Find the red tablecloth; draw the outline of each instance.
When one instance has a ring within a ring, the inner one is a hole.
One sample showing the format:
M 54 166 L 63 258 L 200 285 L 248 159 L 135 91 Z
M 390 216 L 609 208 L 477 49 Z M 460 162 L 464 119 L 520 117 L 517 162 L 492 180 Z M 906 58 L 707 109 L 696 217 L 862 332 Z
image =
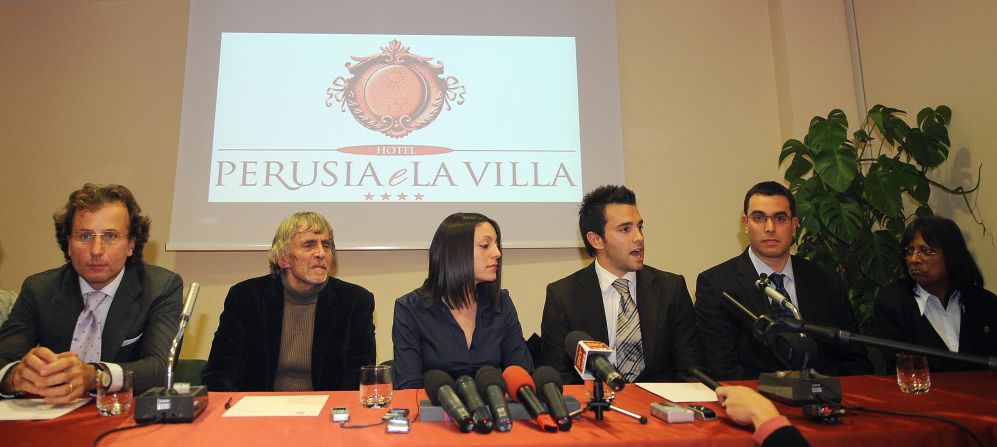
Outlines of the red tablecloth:
M 670 425 L 652 417 L 646 426 L 621 414 L 609 412 L 598 422 L 590 412 L 575 421 L 571 431 L 554 434 L 542 433 L 527 421 L 517 421 L 509 433 L 461 434 L 450 424 L 414 422 L 410 434 L 387 434 L 383 426 L 360 429 L 343 429 L 329 419 L 328 411 L 332 406 L 344 406 L 350 409 L 352 425 L 376 422 L 385 410 L 367 410 L 359 406 L 356 392 L 332 392 L 330 397 L 319 417 L 243 418 L 221 418 L 226 400 L 231 397 L 237 402 L 246 393 L 211 393 L 209 407 L 194 423 L 148 426 L 113 434 L 103 440 L 100 445 L 168 446 L 347 445 L 461 446 L 466 445 L 494 446 L 561 445 L 576 447 L 619 445 L 630 447 L 660 445 L 753 447 L 750 430 L 731 423 L 717 404 L 709 404 L 719 413 L 718 421 Z M 955 419 L 973 430 L 988 446 L 997 444 L 997 373 L 990 372 L 932 374 L 933 386 L 929 394 L 918 396 L 900 393 L 893 377 L 881 376 L 843 377 L 842 382 L 846 405 L 930 414 Z M 954 446 L 971 445 L 970 438 L 949 424 L 923 419 L 853 413 L 843 417 L 839 424 L 830 426 L 814 423 L 803 417 L 799 408 L 777 405 L 815 446 Z M 45 421 L 0 422 L 0 446 L 39 445 L 90 445 L 98 434 L 115 427 L 133 425 L 131 416 L 99 417 L 91 402 L 61 418 Z M 635 386 L 629 386 L 617 396 L 615 405 L 648 416 L 650 403 L 661 399 Z M 409 408 L 417 420 L 418 399 L 427 398 L 421 390 L 396 391 L 392 406 Z M 585 388 L 571 385 L 565 391 L 585 403 Z

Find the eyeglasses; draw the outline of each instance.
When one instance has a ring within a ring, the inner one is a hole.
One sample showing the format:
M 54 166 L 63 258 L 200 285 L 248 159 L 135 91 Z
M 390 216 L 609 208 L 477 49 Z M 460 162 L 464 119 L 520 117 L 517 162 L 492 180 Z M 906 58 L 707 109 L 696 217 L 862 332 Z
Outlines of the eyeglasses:
M 919 247 L 907 247 L 900 250 L 899 254 L 902 259 L 910 259 L 916 252 L 921 259 L 929 259 L 941 251 L 927 246 L 921 246 Z
M 72 235 L 72 241 L 80 245 L 86 245 L 92 243 L 99 236 L 105 244 L 113 245 L 127 239 L 127 233 L 123 233 L 116 231 L 106 231 L 102 233 L 98 233 L 91 231 L 84 231 Z
M 751 213 L 748 217 L 751 222 L 758 225 L 764 225 L 770 218 L 775 225 L 785 225 L 789 223 L 792 218 L 788 215 L 782 213 L 770 216 L 760 212 L 754 212 L 756 213 Z

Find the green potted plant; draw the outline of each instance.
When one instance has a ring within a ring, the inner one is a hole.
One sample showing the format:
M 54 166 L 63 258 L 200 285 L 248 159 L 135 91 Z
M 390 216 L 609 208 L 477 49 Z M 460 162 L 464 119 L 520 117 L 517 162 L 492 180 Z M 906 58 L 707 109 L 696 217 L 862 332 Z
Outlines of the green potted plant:
M 933 187 L 948 194 L 962 195 L 972 215 L 976 216 L 967 196 L 978 189 L 979 182 L 971 189 L 947 187 L 929 178 L 926 173 L 946 162 L 950 146 L 948 128 L 952 115 L 950 107 L 923 108 L 917 115 L 915 128 L 903 121 L 904 111 L 877 104 L 871 109 L 859 128 L 848 137 L 848 121 L 842 110 L 832 110 L 827 117 L 814 117 L 804 140 L 789 139 L 782 148 L 778 163 L 790 162 L 784 176 L 797 200 L 797 214 L 801 224 L 797 234 L 797 253 L 839 273 L 845 281 L 863 332 L 868 332 L 872 314 L 872 306 L 880 288 L 901 277 L 903 265 L 899 256 L 898 241 L 910 217 L 933 214 L 929 202 Z

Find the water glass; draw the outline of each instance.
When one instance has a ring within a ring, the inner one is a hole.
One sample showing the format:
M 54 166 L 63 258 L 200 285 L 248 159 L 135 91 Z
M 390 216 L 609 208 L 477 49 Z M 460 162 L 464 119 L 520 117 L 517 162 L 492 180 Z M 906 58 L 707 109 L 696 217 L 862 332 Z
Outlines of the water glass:
M 113 416 L 128 413 L 131 408 L 133 400 L 133 372 L 127 370 L 123 371 L 121 382 L 121 387 L 116 391 L 106 391 L 99 384 L 104 382 L 101 380 L 102 374 L 111 374 L 100 369 L 97 369 L 97 381 L 96 402 L 98 411 L 101 416 Z
M 366 408 L 380 408 L 388 406 L 392 400 L 393 388 L 393 380 L 391 367 L 386 365 L 369 365 L 361 367 L 359 391 L 361 405 Z
M 924 394 L 928 392 L 931 384 L 929 367 L 927 358 L 922 355 L 903 353 L 896 353 L 896 360 L 897 381 L 901 390 L 906 393 L 917 394 Z

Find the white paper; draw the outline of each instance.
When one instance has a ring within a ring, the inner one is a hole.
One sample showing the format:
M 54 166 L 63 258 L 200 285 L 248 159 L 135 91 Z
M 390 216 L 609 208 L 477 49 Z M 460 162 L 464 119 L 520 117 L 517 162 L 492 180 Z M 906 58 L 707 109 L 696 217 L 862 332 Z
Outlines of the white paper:
M 89 402 L 91 397 L 77 399 L 70 403 L 56 406 L 44 403 L 43 399 L 0 399 L 0 420 L 6 421 L 21 420 L 45 420 L 57 418 L 70 412 Z
M 714 402 L 718 400 L 715 392 L 701 383 L 637 383 L 638 386 L 650 392 L 666 399 L 672 402 L 680 403 L 689 402 Z
M 244 396 L 229 409 L 224 412 L 223 417 L 264 417 L 287 416 L 318 416 L 328 399 L 329 395 L 288 395 L 284 396 Z

